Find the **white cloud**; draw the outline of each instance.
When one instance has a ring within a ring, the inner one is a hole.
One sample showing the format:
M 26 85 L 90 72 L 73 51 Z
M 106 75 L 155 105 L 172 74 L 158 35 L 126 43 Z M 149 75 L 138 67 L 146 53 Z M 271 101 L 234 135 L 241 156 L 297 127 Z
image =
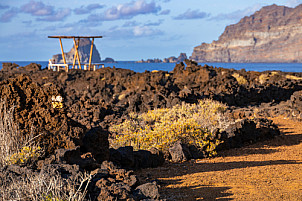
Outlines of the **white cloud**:
M 287 2 L 285 4 L 286 6 L 291 7 L 295 7 L 300 4 L 302 3 L 302 0 L 287 0 Z
M 3 13 L 0 17 L 0 22 L 2 22 L 6 23 L 11 21 L 13 17 L 14 19 L 15 15 L 16 17 L 19 11 L 17 8 L 12 8 Z
M 54 12 L 54 7 L 52 6 L 46 5 L 42 2 L 36 2 L 32 0 L 31 1 L 26 4 L 25 3 L 22 7 L 21 5 L 21 11 L 28 13 L 35 16 L 43 16 L 52 15 Z
M 135 28 L 134 26 L 133 32 L 134 36 L 141 36 L 139 37 L 144 36 L 159 35 L 163 34 L 161 33 L 163 32 L 157 29 L 152 29 L 151 27 L 145 26 L 136 26 Z
M 79 8 L 74 9 L 75 14 L 79 15 L 86 14 L 87 14 L 94 10 L 104 8 L 102 7 L 106 7 L 104 5 L 96 4 L 90 4 L 86 6 L 82 6 Z
M 132 27 L 140 25 L 141 24 L 136 21 L 128 21 L 124 23 L 123 27 Z
M 164 21 L 163 19 L 159 19 L 158 21 L 154 22 L 149 21 L 144 24 L 144 26 L 157 26 L 161 25 Z
M 257 11 L 261 9 L 262 5 L 258 4 L 255 5 L 242 10 L 238 10 L 230 13 L 225 13 L 219 14 L 209 19 L 212 20 L 230 20 L 237 21 L 246 16 L 250 16 L 251 15 Z
M 170 14 L 170 10 L 168 9 L 166 10 L 164 10 L 159 13 L 161 15 L 166 15 Z
M 67 8 L 63 9 L 61 9 L 57 11 L 52 15 L 47 16 L 40 18 L 37 19 L 40 21 L 60 21 L 64 19 L 71 14 L 71 10 Z
M 138 1 L 133 1 L 129 3 L 121 4 L 112 7 L 108 9 L 103 13 L 98 15 L 90 15 L 87 20 L 100 20 L 107 21 L 125 19 L 130 19 L 138 15 L 152 14 L 157 13 L 161 10 L 161 7 L 156 5 L 157 4 L 153 1 L 149 3 L 145 2 L 145 0 L 136 0 Z
M 196 19 L 200 19 L 208 17 L 209 15 L 208 13 L 199 11 L 200 10 L 194 10 L 188 9 L 187 11 L 182 14 L 178 15 L 179 16 L 174 17 L 174 19 L 179 20 L 183 20 Z
M 61 21 L 71 14 L 71 10 L 69 8 L 61 9 L 55 9 L 55 7 L 53 6 L 47 5 L 40 1 L 41 2 L 39 2 L 32 0 L 22 6 L 21 5 L 20 11 L 26 13 L 33 15 L 31 16 L 36 16 L 40 17 L 36 20 L 43 21 Z

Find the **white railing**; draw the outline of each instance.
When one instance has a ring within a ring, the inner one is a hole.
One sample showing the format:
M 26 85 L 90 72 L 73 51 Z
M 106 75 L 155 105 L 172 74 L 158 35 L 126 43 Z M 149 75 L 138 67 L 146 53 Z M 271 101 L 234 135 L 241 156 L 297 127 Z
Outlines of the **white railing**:
M 62 70 L 66 70 L 64 71 L 68 72 L 70 65 L 71 67 L 71 69 L 77 69 L 88 70 L 95 71 L 97 69 L 106 67 L 103 65 L 105 64 L 90 64 L 90 68 L 89 69 L 89 64 L 80 64 L 82 65 L 74 64 L 76 65 L 70 64 L 53 64 L 50 59 L 49 61 L 48 68 L 48 70 L 58 71 Z

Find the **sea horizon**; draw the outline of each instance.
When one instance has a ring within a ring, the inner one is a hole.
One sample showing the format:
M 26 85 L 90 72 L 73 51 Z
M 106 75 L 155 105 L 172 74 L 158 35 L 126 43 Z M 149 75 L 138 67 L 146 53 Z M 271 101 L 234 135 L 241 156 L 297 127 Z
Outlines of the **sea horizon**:
M 271 71 L 294 72 L 302 72 L 302 63 L 260 63 L 262 62 L 256 63 L 234 63 L 207 62 L 203 63 L 197 63 L 202 66 L 206 65 L 211 66 L 218 68 L 220 67 L 230 69 L 241 70 L 243 69 L 247 71 L 256 71 L 260 72 L 267 71 Z M 147 71 L 159 70 L 171 72 L 177 63 L 136 63 L 137 61 L 128 60 L 130 61 L 116 61 L 116 63 L 104 63 L 105 67 L 111 67 L 127 69 L 132 70 L 139 73 Z M 41 65 L 43 69 L 47 67 L 49 61 L 0 61 L 0 69 L 2 69 L 2 63 L 15 63 L 21 66 L 25 66 L 31 63 L 36 63 Z

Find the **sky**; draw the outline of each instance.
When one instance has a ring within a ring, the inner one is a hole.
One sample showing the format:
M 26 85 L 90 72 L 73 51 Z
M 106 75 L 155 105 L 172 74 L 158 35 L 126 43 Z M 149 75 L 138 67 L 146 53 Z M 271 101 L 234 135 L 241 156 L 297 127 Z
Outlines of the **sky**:
M 49 39 L 48 36 L 55 35 L 63 35 L 104 36 L 100 39 L 95 39 L 95 43 L 102 59 L 109 57 L 119 61 L 130 61 L 153 58 L 164 58 L 172 56 L 177 56 L 181 53 L 186 53 L 188 57 L 192 54 L 193 48 L 204 42 L 210 43 L 222 34 L 226 26 L 237 23 L 242 17 L 250 15 L 264 6 L 275 4 L 294 7 L 300 4 L 302 0 L 194 0 L 101 0 L 45 0 L 41 1 L 35 0 L 0 0 L 0 61 L 46 61 L 56 54 L 61 52 L 58 39 Z M 68 52 L 72 47 L 73 40 L 63 39 L 64 52 Z

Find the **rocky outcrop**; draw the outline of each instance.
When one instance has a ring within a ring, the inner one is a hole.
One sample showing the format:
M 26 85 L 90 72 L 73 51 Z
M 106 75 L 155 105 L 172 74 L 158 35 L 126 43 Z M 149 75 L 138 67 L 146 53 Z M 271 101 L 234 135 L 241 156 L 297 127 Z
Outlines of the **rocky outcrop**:
M 191 59 L 199 62 L 302 62 L 301 52 L 302 48 L 302 5 L 300 5 L 295 8 L 290 8 L 283 6 L 272 5 L 263 8 L 252 15 L 241 19 L 238 23 L 226 27 L 224 33 L 220 36 L 218 40 L 211 43 L 203 43 L 199 46 L 195 47 L 191 57 Z
M 86 38 L 82 38 L 80 41 L 80 43 L 78 49 L 81 63 L 89 63 L 89 59 L 91 46 L 91 42 L 90 39 Z M 93 49 L 92 60 L 93 63 L 99 63 L 101 62 L 101 58 L 99 53 L 95 45 L 93 45 Z M 71 50 L 67 53 L 65 53 L 66 62 L 69 63 L 73 63 L 73 61 L 75 53 L 75 47 L 73 46 Z M 58 55 L 54 55 L 52 59 L 53 61 L 54 59 L 55 63 L 63 63 L 63 61 L 62 54 L 56 54 Z
M 180 53 L 179 57 L 177 58 L 173 56 L 168 58 L 165 58 L 163 61 L 163 63 L 176 63 L 183 62 L 186 58 L 187 60 L 187 56 L 186 53 Z
M 216 137 L 224 143 L 219 144 L 217 150 L 223 150 L 232 148 L 236 148 L 259 141 L 270 139 L 276 136 L 280 135 L 280 131 L 278 127 L 270 120 L 259 118 L 253 119 L 245 119 L 239 120 L 235 123 L 228 126 L 225 131 L 220 133 L 217 129 Z
M 9 107 L 15 106 L 14 117 L 20 128 L 20 135 L 25 138 L 31 133 L 40 143 L 45 149 L 46 155 L 51 154 L 58 148 L 64 148 L 68 149 L 73 148 L 81 144 L 81 140 L 86 132 L 86 127 L 85 127 L 66 116 L 66 108 L 63 104 L 62 107 L 55 108 L 51 97 L 63 96 L 64 99 L 63 93 L 58 86 L 54 86 L 50 84 L 42 87 L 37 83 L 33 82 L 28 76 L 20 75 L 15 78 L 10 79 L 0 82 L 0 95 L 1 99 L 6 101 Z M 31 68 L 28 67 L 30 73 L 32 73 Z
M 143 60 L 143 59 L 139 61 L 135 62 L 138 63 L 178 63 L 182 62 L 187 59 L 187 57 L 186 53 L 179 53 L 181 54 L 177 57 L 173 56 L 166 58 L 165 58 L 162 60 L 158 58 Z
M 108 57 L 106 58 L 104 58 L 106 59 L 101 62 L 108 63 L 115 63 L 117 62 L 113 59 Z

